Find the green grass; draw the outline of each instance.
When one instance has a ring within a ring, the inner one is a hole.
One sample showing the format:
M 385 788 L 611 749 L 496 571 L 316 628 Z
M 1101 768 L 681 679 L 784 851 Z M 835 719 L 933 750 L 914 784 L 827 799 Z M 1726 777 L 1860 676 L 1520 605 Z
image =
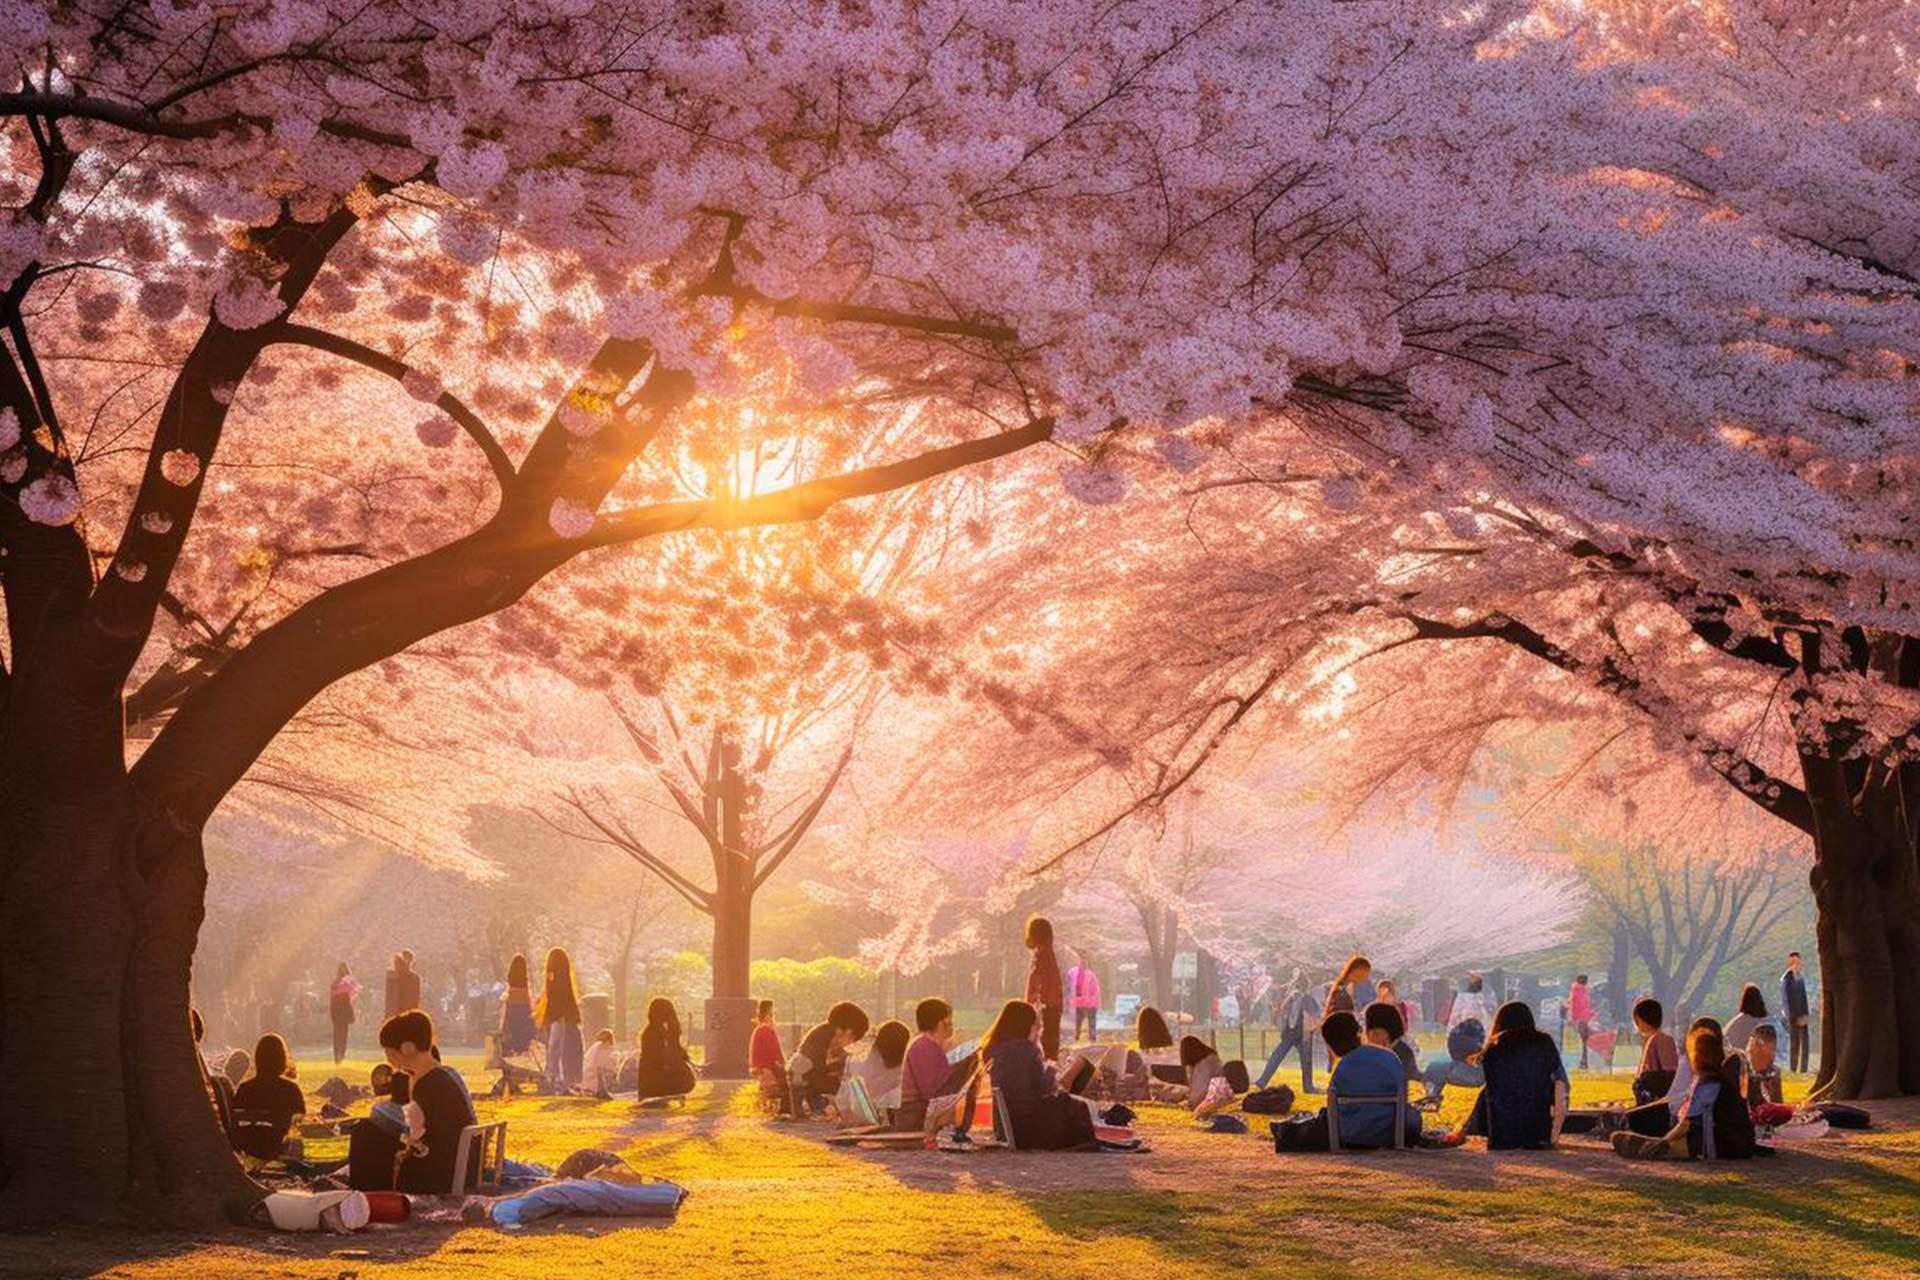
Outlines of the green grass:
M 1631 1276 L 1892 1279 L 1920 1274 L 1920 1241 L 1909 1228 L 1919 1191 L 1920 1131 L 1910 1126 L 1828 1140 L 1815 1149 L 1742 1165 L 1633 1165 L 1589 1146 L 1544 1153 L 1458 1152 L 1276 1157 L 1260 1125 L 1248 1137 L 1202 1134 L 1175 1108 L 1144 1106 L 1141 1125 L 1156 1147 L 1146 1156 L 851 1151 L 824 1146 L 818 1128 L 771 1123 L 753 1113 L 751 1091 L 702 1091 L 686 1110 L 662 1113 L 585 1099 L 481 1100 L 482 1117 L 507 1119 L 511 1155 L 554 1163 L 582 1146 L 613 1148 L 641 1170 L 679 1181 L 694 1193 L 672 1225 L 567 1220 L 517 1233 L 417 1223 L 345 1240 L 238 1232 L 203 1239 L 94 1232 L 0 1238 L 0 1275 L 113 1277 L 117 1280 L 237 1280 L 241 1277 L 539 1277 L 780 1275 L 781 1280 L 834 1280 L 937 1268 L 943 1280 L 1042 1275 L 1052 1280 L 1169 1274 L 1192 1278 L 1389 1276 L 1401 1280 Z M 1627 1076 L 1575 1075 L 1576 1104 L 1625 1097 Z M 1475 1091 L 1451 1089 L 1444 1123 L 1462 1116 Z M 472 1057 L 452 1058 L 476 1085 L 484 1083 Z M 331 1072 L 312 1065 L 303 1074 L 309 1087 Z M 364 1079 L 365 1060 L 340 1074 Z

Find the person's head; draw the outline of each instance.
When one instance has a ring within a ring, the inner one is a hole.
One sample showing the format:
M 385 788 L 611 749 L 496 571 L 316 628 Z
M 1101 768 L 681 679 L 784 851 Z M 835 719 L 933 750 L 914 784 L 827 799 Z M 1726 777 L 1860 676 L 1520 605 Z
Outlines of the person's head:
M 1777 1052 L 1777 1031 L 1771 1023 L 1763 1023 L 1755 1028 L 1748 1039 L 1747 1055 L 1750 1066 L 1755 1072 L 1765 1072 L 1773 1067 Z
M 1659 1032 L 1664 1022 L 1664 1009 L 1660 1001 L 1651 997 L 1643 997 L 1634 1004 L 1632 1010 L 1632 1017 L 1636 1026 L 1643 1036 L 1649 1036 Z
M 269 1032 L 261 1036 L 256 1043 L 253 1055 L 253 1073 L 255 1078 L 270 1080 L 288 1076 L 291 1072 L 291 1061 L 286 1043 L 280 1035 Z
M 1348 960 L 1336 980 L 1336 985 L 1342 986 L 1367 980 L 1371 973 L 1371 963 L 1365 956 L 1355 955 Z
M 756 1021 L 762 1024 L 769 1024 L 773 1022 L 775 1006 L 772 999 L 763 999 L 758 1002 L 756 1010 Z
M 614 1034 L 611 1029 L 607 1029 L 603 1028 L 596 1034 L 595 1039 L 597 1043 L 611 1046 L 615 1039 Z
M 1024 945 L 1032 950 L 1052 946 L 1054 938 L 1052 925 L 1046 917 L 1036 915 L 1026 921 L 1024 936 Z
M 190 1026 L 193 1042 L 197 1045 L 203 1042 L 205 1035 L 205 1022 L 198 1010 L 190 1007 Z
M 1749 983 L 1744 986 L 1740 997 L 1739 1008 L 1741 1013 L 1754 1018 L 1766 1018 L 1767 1008 L 1758 985 Z
M 507 973 L 507 982 L 510 987 L 526 988 L 529 984 L 529 967 L 526 955 L 517 952 L 510 960 Z
M 549 949 L 545 962 L 543 987 L 534 1013 L 536 1022 L 544 1027 L 556 1022 L 577 1022 L 579 1018 L 579 995 L 569 954 L 561 946 Z
M 649 1003 L 647 1013 L 647 1026 L 661 1028 L 677 1039 L 681 1029 L 675 1006 L 670 999 L 663 997 L 655 997 Z
M 404 949 L 394 954 L 392 962 L 393 969 L 398 972 L 406 972 L 411 970 L 414 959 L 413 951 Z
M 872 1052 L 878 1056 L 885 1067 L 891 1069 L 899 1067 L 903 1061 L 911 1036 L 910 1030 L 904 1022 L 897 1020 L 887 1020 L 875 1030 Z
M 915 1009 L 915 1024 L 919 1031 L 929 1035 L 943 1043 L 953 1036 L 953 1010 L 950 1004 L 943 999 L 931 997 L 920 1000 Z
M 347 962 L 342 961 L 337 965 L 336 980 L 347 978 L 351 975 L 351 968 Z
M 411 949 L 403 948 L 399 954 L 402 959 L 409 968 L 413 967 L 416 958 L 414 953 Z
M 1470 993 L 1479 993 L 1483 991 L 1484 981 L 1482 975 L 1476 971 L 1468 974 L 1466 990 Z
M 385 1095 L 390 1092 L 395 1072 L 393 1067 L 384 1061 L 375 1065 L 370 1072 L 369 1085 L 375 1095 Z
M 1138 1012 L 1136 1024 L 1136 1041 L 1140 1050 L 1147 1051 L 1169 1048 L 1175 1043 L 1165 1018 L 1159 1011 L 1151 1006 L 1142 1006 Z
M 395 1070 L 417 1074 L 433 1063 L 431 1051 L 435 1042 L 435 1029 L 430 1014 L 418 1009 L 404 1012 L 387 1019 L 380 1029 L 379 1041 L 387 1061 Z
M 1789 970 L 1797 974 L 1802 971 L 1803 961 L 1801 953 L 1797 951 L 1791 951 L 1788 957 Z
M 1350 1012 L 1340 1011 L 1325 1018 L 1321 1025 L 1320 1032 L 1330 1051 L 1336 1056 L 1344 1057 L 1350 1054 L 1361 1045 L 1360 1023 Z
M 871 1024 L 867 1014 L 858 1004 L 848 1001 L 840 1001 L 829 1008 L 826 1023 L 833 1029 L 832 1043 L 835 1048 L 844 1048 L 865 1038 Z
M 1689 1042 L 1693 1032 L 1701 1030 L 1709 1030 L 1718 1036 L 1723 1036 L 1724 1030 L 1722 1023 L 1717 1019 L 1707 1016 L 1696 1017 L 1689 1026 Z
M 980 1041 L 982 1053 L 1001 1043 L 1009 1043 L 1031 1038 L 1038 1023 L 1038 1013 L 1032 1005 L 1023 1000 L 1008 1000 Z
M 1190 1070 L 1209 1057 L 1215 1054 L 1214 1048 L 1206 1041 L 1195 1035 L 1187 1035 L 1182 1037 L 1179 1043 L 1179 1059 L 1182 1067 Z
M 1697 1027 L 1689 1032 L 1687 1043 L 1688 1060 L 1697 1079 L 1710 1079 L 1718 1076 L 1725 1062 L 1724 1042 L 1719 1028 Z
M 1376 996 L 1378 1000 L 1393 1002 L 1398 1000 L 1397 984 L 1391 978 L 1381 978 L 1376 985 Z
M 1523 1001 L 1510 1001 L 1501 1005 L 1495 1014 L 1489 1037 L 1489 1045 L 1500 1042 L 1503 1038 L 1523 1036 L 1536 1031 L 1536 1024 L 1531 1007 Z
M 574 990 L 573 970 L 569 953 L 564 948 L 556 946 L 550 949 L 546 957 L 544 971 L 544 986 L 549 987 L 560 986 L 570 990 Z
M 1386 1047 L 1390 1046 L 1405 1034 L 1405 1020 L 1397 1005 L 1383 998 L 1369 1004 L 1364 1011 L 1364 1025 L 1366 1038 L 1369 1042 Z
M 1587 985 L 1589 980 L 1586 973 L 1577 974 L 1574 980 L 1574 985 L 1581 986 Z

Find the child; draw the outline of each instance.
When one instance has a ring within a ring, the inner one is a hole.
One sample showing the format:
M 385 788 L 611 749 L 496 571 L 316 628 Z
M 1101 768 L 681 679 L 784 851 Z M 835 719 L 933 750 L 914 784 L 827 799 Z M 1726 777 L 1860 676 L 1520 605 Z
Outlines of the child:
M 774 1023 L 774 1001 L 763 998 L 757 1005 L 755 1024 L 749 1046 L 749 1067 L 759 1082 L 762 1102 L 777 1101 L 784 1103 L 786 1091 L 785 1061 L 777 1028 Z
M 604 1099 L 610 1096 L 610 1091 L 616 1075 L 616 1065 L 614 1059 L 614 1035 L 610 1029 L 601 1029 L 596 1035 L 593 1043 L 589 1046 L 583 1059 L 582 1072 L 583 1089 L 595 1096 Z
M 830 1101 L 837 1095 L 849 1047 L 866 1036 L 871 1023 L 865 1011 L 853 1002 L 843 1001 L 831 1006 L 826 1020 L 808 1031 L 788 1063 L 788 1074 L 795 1090 L 797 1108 L 816 1115 L 826 1115 Z
M 884 1115 L 898 1108 L 901 1104 L 905 1057 L 911 1034 L 905 1023 L 890 1019 L 876 1029 L 871 1050 L 855 1067 L 854 1072 L 863 1082 L 873 1106 Z
M 1747 1046 L 1748 1068 L 1747 1102 L 1756 1125 L 1779 1126 L 1789 1122 L 1796 1109 L 1784 1103 L 1781 1075 L 1777 1062 L 1777 1030 L 1771 1023 L 1761 1023 L 1752 1029 Z
M 1662 1030 L 1664 1010 L 1660 1002 L 1647 996 L 1636 1002 L 1632 1010 L 1633 1023 L 1643 1040 L 1643 1051 L 1632 1087 L 1636 1104 L 1644 1105 L 1664 1097 L 1672 1086 L 1678 1065 L 1678 1050 L 1672 1036 Z

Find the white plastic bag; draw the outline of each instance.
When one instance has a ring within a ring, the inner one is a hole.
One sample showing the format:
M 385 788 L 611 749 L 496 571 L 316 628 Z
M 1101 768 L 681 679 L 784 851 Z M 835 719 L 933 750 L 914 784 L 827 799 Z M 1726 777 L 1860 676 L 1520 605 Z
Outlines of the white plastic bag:
M 276 1229 L 285 1231 L 312 1232 L 323 1230 L 344 1234 L 364 1229 L 370 1218 L 370 1209 L 365 1195 L 356 1190 L 334 1190 L 319 1192 L 280 1191 L 267 1195 L 261 1206 L 269 1223 Z

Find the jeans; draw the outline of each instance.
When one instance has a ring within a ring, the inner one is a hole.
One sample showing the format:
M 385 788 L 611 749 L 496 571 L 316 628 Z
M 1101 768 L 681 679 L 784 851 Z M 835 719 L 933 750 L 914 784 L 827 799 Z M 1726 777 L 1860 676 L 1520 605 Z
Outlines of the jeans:
M 1422 1074 L 1427 1088 L 1427 1099 L 1438 1102 L 1442 1099 L 1446 1085 L 1451 1084 L 1474 1087 L 1483 1086 L 1485 1081 L 1483 1069 L 1475 1065 L 1450 1059 L 1429 1063 Z
M 1255 1084 L 1256 1088 L 1266 1088 L 1289 1051 L 1298 1050 L 1302 1071 L 1302 1092 L 1314 1092 L 1313 1079 L 1313 1044 L 1311 1034 L 1305 1033 L 1301 1025 L 1297 1023 L 1285 1029 L 1280 1042 L 1272 1052 Z
M 546 1072 L 550 1087 L 572 1089 L 581 1083 L 584 1049 L 582 1033 L 578 1024 L 570 1022 L 554 1022 L 548 1029 Z
M 1810 1050 L 1810 1026 L 1808 1021 L 1789 1017 L 1788 1024 L 1790 1044 L 1790 1070 L 1803 1073 L 1809 1070 Z
M 1097 1016 L 1099 1012 L 1097 1008 L 1074 1008 L 1074 1029 L 1073 1034 L 1076 1041 L 1082 1038 L 1082 1025 L 1084 1021 L 1086 1038 L 1097 1039 Z

